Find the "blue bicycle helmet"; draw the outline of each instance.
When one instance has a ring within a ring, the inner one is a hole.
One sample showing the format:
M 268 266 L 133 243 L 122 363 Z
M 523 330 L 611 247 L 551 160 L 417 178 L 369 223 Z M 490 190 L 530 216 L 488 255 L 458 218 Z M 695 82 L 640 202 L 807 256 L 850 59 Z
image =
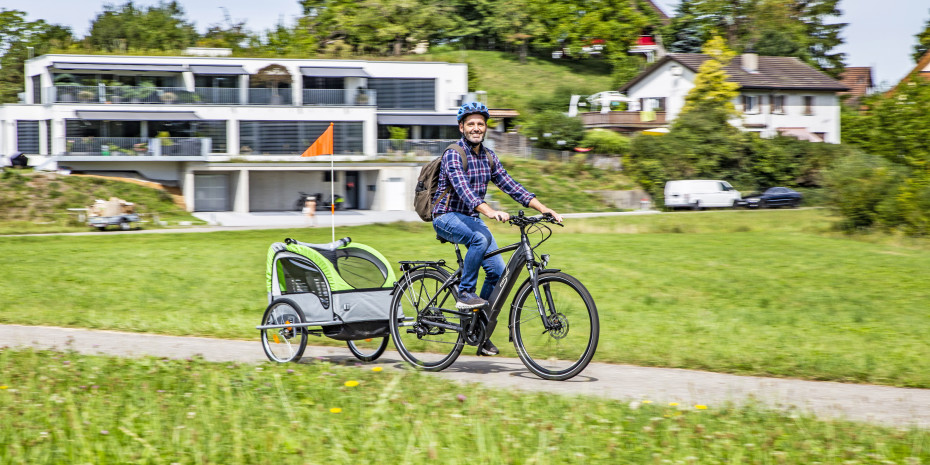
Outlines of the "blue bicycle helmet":
M 485 120 L 489 120 L 490 116 L 488 108 L 483 104 L 479 102 L 470 102 L 462 104 L 458 111 L 457 118 L 458 123 L 461 123 L 465 118 L 467 116 L 471 114 L 480 114 L 484 116 Z

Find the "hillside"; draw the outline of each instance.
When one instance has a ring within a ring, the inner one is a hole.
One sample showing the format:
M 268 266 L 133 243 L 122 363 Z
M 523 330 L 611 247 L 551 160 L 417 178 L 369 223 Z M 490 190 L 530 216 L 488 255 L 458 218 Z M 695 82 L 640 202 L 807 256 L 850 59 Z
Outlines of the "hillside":
M 115 179 L 73 175 L 67 176 L 51 173 L 7 170 L 0 173 L 0 233 L 50 232 L 54 231 L 87 230 L 86 226 L 77 221 L 77 213 L 67 210 L 87 207 L 97 199 L 106 199 L 118 197 L 135 204 L 137 212 L 150 224 L 155 214 L 163 221 L 198 221 L 177 205 L 172 195 L 167 191 L 138 184 L 132 180 L 128 182 Z
M 549 60 L 528 56 L 525 64 L 521 64 L 517 56 L 507 52 L 464 50 L 460 51 L 433 52 L 421 55 L 401 57 L 402 59 L 467 63 L 469 67 L 469 90 L 482 90 L 488 92 L 488 105 L 494 108 L 513 108 L 525 113 L 534 101 L 549 100 L 558 89 L 565 88 L 576 94 L 585 95 L 612 89 L 612 82 L 609 64 L 605 61 L 592 59 L 583 61 L 563 60 Z M 568 110 L 568 99 L 564 103 L 564 111 Z

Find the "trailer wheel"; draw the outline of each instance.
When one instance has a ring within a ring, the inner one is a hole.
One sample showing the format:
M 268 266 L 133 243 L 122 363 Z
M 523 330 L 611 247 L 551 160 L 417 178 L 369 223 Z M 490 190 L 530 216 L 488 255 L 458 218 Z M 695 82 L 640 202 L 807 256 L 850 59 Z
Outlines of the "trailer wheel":
M 119 228 L 124 231 L 127 231 L 131 229 L 131 223 L 127 220 L 123 220 L 122 219 L 119 225 Z

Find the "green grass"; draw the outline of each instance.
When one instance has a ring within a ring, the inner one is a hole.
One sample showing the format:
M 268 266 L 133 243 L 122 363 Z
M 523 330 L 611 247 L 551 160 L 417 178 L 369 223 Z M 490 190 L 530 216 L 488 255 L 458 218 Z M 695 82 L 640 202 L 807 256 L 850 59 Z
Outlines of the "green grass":
M 930 431 L 892 428 L 838 421 L 821 421 L 796 412 L 773 412 L 753 406 L 656 404 L 644 398 L 629 402 L 488 389 L 477 385 L 463 385 L 409 371 L 383 370 L 376 366 L 346 367 L 324 362 L 248 365 L 187 360 L 82 356 L 69 352 L 0 349 L 0 462 L 11 464 L 62 463 L 340 464 L 427 463 L 459 464 L 658 463 L 708 464 L 731 463 L 798 463 L 917 464 L 930 462 Z
M 568 220 L 540 250 L 552 255 L 551 265 L 578 277 L 593 293 L 601 318 L 601 339 L 595 361 L 708 370 L 723 372 L 930 388 L 930 316 L 925 309 L 930 296 L 925 277 L 930 264 L 930 249 L 926 242 L 858 241 L 831 232 L 832 219 L 820 210 L 697 212 Z M 0 269 L 4 269 L 7 285 L 0 287 L 0 323 L 67 326 L 257 340 L 256 327 L 267 301 L 264 281 L 265 253 L 270 243 L 292 237 L 311 242 L 328 242 L 328 230 L 292 229 L 182 234 L 100 236 L 0 237 Z M 402 260 L 452 258 L 451 247 L 433 240 L 434 234 L 427 223 L 401 223 L 336 229 L 338 234 L 375 247 L 393 263 Z M 499 244 L 513 243 L 517 236 L 509 227 L 493 226 Z M 495 337 L 504 355 L 515 355 L 502 333 Z M 313 338 L 311 343 L 343 345 L 340 341 Z

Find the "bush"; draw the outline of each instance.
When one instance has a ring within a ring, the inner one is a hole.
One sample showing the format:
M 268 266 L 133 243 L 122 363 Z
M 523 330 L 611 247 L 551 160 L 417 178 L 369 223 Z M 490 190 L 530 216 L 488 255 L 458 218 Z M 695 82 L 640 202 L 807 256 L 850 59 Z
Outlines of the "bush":
M 593 152 L 598 154 L 623 155 L 629 153 L 631 142 L 629 138 L 610 130 L 598 129 L 594 129 L 586 132 L 579 145 L 583 147 L 588 147 L 592 148 Z
M 863 229 L 886 224 L 880 217 L 879 206 L 884 204 L 885 218 L 889 219 L 894 216 L 893 207 L 887 204 L 895 198 L 896 190 L 905 177 L 902 169 L 882 158 L 857 152 L 837 161 L 828 172 L 825 179 L 828 189 L 828 203 L 844 218 L 840 226 L 847 230 Z
M 544 111 L 532 117 L 526 125 L 524 131 L 527 136 L 538 138 L 536 146 L 545 149 L 571 149 L 578 146 L 578 142 L 584 137 L 584 126 L 579 118 L 570 117 L 558 111 Z M 564 145 L 557 144 L 560 140 L 565 141 Z

